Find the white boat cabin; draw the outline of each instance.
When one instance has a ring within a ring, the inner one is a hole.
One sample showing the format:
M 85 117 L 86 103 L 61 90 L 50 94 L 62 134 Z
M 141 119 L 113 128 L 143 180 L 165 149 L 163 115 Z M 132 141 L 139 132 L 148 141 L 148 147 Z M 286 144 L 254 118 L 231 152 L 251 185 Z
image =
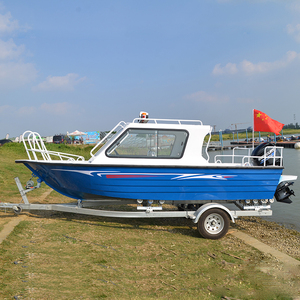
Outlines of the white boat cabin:
M 121 122 L 108 134 L 106 139 L 113 135 L 111 139 L 103 145 L 104 140 L 100 141 L 91 152 L 92 158 L 88 161 L 93 164 L 124 165 L 171 165 L 200 166 L 208 164 L 208 155 L 205 159 L 202 153 L 204 139 L 206 135 L 210 135 L 212 127 L 204 124 L 198 120 L 177 120 L 149 119 L 145 122 L 138 118 L 129 123 Z M 94 154 L 95 150 L 101 146 L 103 146 Z

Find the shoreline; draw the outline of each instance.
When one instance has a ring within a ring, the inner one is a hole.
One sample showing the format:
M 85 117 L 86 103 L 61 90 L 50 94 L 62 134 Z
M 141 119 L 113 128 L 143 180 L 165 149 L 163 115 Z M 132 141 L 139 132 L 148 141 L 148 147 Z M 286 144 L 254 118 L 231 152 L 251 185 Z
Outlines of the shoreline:
M 231 227 L 239 230 L 246 233 L 264 243 L 269 246 L 294 258 L 300 261 L 300 232 L 295 229 L 288 228 L 284 225 L 277 223 L 273 221 L 266 220 L 259 217 L 242 217 L 244 218 L 237 219 L 235 223 L 231 224 Z

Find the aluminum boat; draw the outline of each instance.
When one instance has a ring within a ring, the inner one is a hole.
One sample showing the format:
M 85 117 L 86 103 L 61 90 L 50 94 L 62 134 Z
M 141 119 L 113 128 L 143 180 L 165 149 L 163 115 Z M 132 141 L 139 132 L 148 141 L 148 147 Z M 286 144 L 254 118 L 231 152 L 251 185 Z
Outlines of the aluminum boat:
M 210 202 L 261 201 L 273 201 L 274 197 L 279 201 L 290 203 L 289 196 L 294 193 L 289 187 L 297 177 L 283 175 L 283 148 L 270 144 L 262 144 L 256 150 L 234 148 L 231 155 L 217 155 L 209 157 L 209 145 L 211 137 L 212 127 L 204 124 L 199 120 L 150 119 L 146 113 L 141 113 L 140 117 L 128 123 L 121 121 L 92 149 L 90 159 L 86 160 L 81 156 L 51 151 L 48 150 L 37 132 L 26 131 L 23 135 L 23 142 L 28 155 L 28 159 L 15 161 L 23 164 L 32 171 L 34 175 L 53 189 L 66 196 L 79 200 L 98 200 L 111 199 L 132 200 L 140 202 L 145 201 L 155 201 L 171 203 L 179 206 L 188 205 L 200 205 Z

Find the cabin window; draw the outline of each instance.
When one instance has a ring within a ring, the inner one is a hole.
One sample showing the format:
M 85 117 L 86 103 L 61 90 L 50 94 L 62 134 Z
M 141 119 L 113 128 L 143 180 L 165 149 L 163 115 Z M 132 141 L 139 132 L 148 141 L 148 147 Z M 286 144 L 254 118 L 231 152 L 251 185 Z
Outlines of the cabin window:
M 138 129 L 128 129 L 114 144 L 110 146 L 106 152 L 107 156 L 111 157 L 142 158 L 181 158 L 187 141 L 188 133 L 183 130 L 172 130 Z

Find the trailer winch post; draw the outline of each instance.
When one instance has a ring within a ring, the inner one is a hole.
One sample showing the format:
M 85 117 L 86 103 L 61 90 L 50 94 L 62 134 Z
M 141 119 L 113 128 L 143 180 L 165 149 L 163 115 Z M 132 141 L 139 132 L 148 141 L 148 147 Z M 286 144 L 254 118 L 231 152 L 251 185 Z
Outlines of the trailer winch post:
M 28 197 L 27 199 L 26 193 L 32 190 L 33 189 L 24 190 L 21 183 L 19 178 L 17 177 L 14 178 L 20 193 L 23 201 L 25 204 L 29 204 Z

